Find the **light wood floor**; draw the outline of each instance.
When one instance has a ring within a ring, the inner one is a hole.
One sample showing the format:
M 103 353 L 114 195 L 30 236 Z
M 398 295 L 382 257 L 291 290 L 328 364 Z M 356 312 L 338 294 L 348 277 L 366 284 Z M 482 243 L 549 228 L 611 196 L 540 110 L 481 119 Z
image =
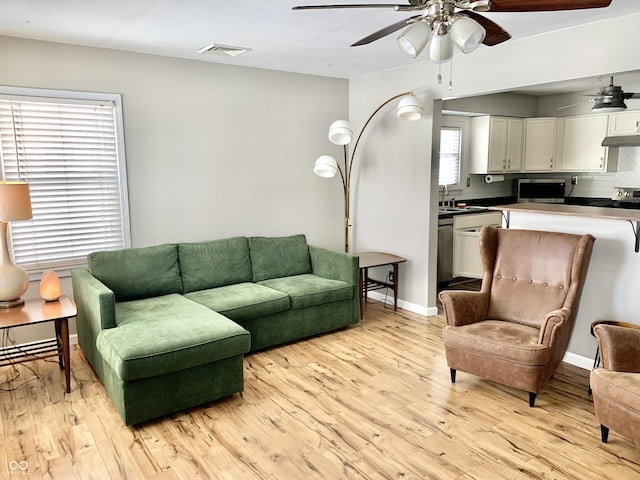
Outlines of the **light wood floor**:
M 376 303 L 368 305 L 364 322 L 352 328 L 247 356 L 245 362 L 245 392 L 217 402 L 132 428 L 123 425 L 77 345 L 72 354 L 72 393 L 63 394 L 64 377 L 56 364 L 40 360 L 31 363 L 40 377 L 11 392 L 0 391 L 0 478 L 59 479 L 308 479 L 456 479 L 460 480 L 571 479 L 640 479 L 640 448 L 611 432 L 609 444 L 602 444 L 587 389 L 587 372 L 564 364 L 546 389 L 539 394 L 534 410 L 528 407 L 527 393 L 503 387 L 460 372 L 455 386 L 450 383 L 441 340 L 442 319 L 386 309 Z M 21 375 L 15 385 L 34 376 L 25 366 L 18 366 Z M 0 369 L 0 382 L 11 376 L 11 367 Z

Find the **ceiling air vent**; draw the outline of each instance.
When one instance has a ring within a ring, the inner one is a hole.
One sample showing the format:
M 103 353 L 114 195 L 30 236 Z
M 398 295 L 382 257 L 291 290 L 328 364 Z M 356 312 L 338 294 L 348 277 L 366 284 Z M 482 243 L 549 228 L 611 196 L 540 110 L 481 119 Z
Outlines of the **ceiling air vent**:
M 225 55 L 234 57 L 242 54 L 247 52 L 251 50 L 250 48 L 238 47 L 213 43 L 199 49 L 198 53 L 203 53 L 219 55 Z

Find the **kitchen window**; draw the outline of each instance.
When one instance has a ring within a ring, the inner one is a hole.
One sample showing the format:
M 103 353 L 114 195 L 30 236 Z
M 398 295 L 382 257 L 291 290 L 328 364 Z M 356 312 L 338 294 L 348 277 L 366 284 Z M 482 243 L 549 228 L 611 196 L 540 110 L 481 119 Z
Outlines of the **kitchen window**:
M 439 175 L 438 186 L 444 186 L 455 185 L 459 183 L 461 159 L 461 129 L 456 127 L 444 127 L 441 129 L 440 142 L 440 152 Z
M 122 120 L 120 95 L 71 92 L 0 87 L 0 163 L 3 179 L 7 181 L 25 181 L 29 183 L 33 216 L 30 220 L 10 222 L 10 236 L 15 262 L 21 266 L 33 277 L 45 270 L 54 269 L 61 275 L 68 275 L 71 268 L 86 264 L 86 255 L 97 250 L 112 250 L 131 246 L 130 237 Z

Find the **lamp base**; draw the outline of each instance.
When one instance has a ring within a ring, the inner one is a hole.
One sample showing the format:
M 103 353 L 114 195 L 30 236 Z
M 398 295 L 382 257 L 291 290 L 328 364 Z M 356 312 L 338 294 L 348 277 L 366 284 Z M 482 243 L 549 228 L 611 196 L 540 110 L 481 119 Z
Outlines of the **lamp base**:
M 18 299 L 5 301 L 0 301 L 0 309 L 8 309 L 17 307 L 22 305 L 26 302 L 21 298 Z

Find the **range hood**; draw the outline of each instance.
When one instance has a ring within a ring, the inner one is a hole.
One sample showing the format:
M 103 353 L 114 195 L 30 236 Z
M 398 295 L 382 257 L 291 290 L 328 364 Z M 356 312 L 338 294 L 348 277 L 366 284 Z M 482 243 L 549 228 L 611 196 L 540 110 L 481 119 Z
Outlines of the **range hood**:
M 621 147 L 636 146 L 640 146 L 640 134 L 635 135 L 617 136 L 609 136 L 605 137 L 601 144 L 602 146 L 609 147 Z

